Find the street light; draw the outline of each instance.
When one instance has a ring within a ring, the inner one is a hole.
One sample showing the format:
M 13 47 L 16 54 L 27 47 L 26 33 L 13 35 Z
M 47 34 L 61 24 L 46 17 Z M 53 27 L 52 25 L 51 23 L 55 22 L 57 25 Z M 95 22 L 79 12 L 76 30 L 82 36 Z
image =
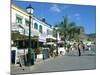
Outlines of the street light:
M 29 15 L 29 36 L 28 43 L 29 41 L 28 46 L 28 54 L 27 58 L 28 56 L 27 60 L 27 64 L 28 66 L 33 65 L 32 62 L 31 57 L 32 59 L 31 53 L 32 55 L 31 51 L 32 53 L 31 46 L 31 21 L 32 15 L 34 11 L 34 10 L 30 4 L 26 9 Z
M 55 30 L 56 28 L 56 51 L 58 57 L 58 33 L 57 32 L 58 28 L 56 26 Z
M 34 10 L 30 4 L 26 9 L 28 13 L 28 14 L 32 15 L 34 11 Z

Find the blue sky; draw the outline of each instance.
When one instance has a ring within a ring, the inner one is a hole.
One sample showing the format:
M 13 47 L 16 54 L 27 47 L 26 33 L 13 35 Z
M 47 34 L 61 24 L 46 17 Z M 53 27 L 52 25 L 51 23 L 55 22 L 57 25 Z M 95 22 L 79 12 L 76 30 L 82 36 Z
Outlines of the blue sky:
M 34 12 L 34 16 L 37 18 L 40 18 L 45 17 L 46 20 L 49 24 L 54 25 L 62 21 L 63 20 L 63 16 L 67 16 L 68 17 L 68 21 L 69 23 L 71 22 L 75 22 L 77 26 L 83 26 L 85 29 L 85 33 L 96 33 L 96 7 L 94 6 L 78 5 L 68 4 L 63 4 L 47 3 L 32 2 L 18 1 L 13 0 L 12 3 L 25 10 L 26 10 L 26 8 L 30 3 L 35 10 Z

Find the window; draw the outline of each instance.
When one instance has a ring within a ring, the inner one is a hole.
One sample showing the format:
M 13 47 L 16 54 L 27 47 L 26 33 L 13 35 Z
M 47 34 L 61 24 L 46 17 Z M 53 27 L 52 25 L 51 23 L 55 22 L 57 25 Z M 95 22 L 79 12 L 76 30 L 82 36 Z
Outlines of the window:
M 26 26 L 29 26 L 29 22 L 30 21 L 26 20 L 25 21 Z
M 39 30 L 42 34 L 42 26 L 40 24 L 39 29 Z
M 47 35 L 52 35 L 52 34 L 51 30 L 47 29 Z
M 34 23 L 34 29 L 38 29 L 38 24 L 36 23 Z
M 47 36 L 49 34 L 49 30 L 47 28 Z
M 20 16 L 16 16 L 16 23 L 18 23 L 22 24 L 22 18 Z

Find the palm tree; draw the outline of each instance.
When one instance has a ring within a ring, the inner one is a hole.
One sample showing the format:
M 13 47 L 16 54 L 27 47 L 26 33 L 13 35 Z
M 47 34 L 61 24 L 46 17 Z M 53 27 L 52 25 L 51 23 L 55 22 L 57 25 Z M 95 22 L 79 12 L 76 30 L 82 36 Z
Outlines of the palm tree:
M 57 34 L 55 32 L 59 31 L 60 32 L 60 36 L 62 36 L 64 40 L 64 46 L 66 50 L 66 41 L 68 37 L 69 26 L 68 25 L 68 21 L 66 17 L 64 17 L 64 20 L 58 24 L 56 24 L 54 30 L 53 34 L 56 36 L 55 34 Z
M 53 33 L 54 35 L 56 31 L 59 31 L 60 32 L 60 36 L 62 36 L 64 40 L 64 44 L 65 50 L 67 45 L 65 44 L 67 44 L 66 41 L 69 40 L 76 39 L 74 40 L 78 39 L 78 35 L 80 34 L 80 30 L 79 29 L 74 22 L 68 23 L 68 21 L 67 17 L 64 17 L 63 21 L 62 21 L 58 24 L 57 24 L 54 26 L 58 28 L 53 30 L 55 31 Z
M 80 34 L 80 30 L 79 29 L 74 22 L 71 22 L 69 25 L 69 40 L 73 39 L 76 40 L 80 37 L 77 36 Z

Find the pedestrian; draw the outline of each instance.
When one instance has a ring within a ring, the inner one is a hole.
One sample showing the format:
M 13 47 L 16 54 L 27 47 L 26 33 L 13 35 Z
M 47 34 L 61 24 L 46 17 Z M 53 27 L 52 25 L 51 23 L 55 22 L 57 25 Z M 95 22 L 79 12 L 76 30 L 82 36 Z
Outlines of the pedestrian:
M 21 60 L 21 56 L 19 56 L 19 67 L 22 67 Z
M 82 43 L 83 48 L 83 52 L 85 52 L 85 45 L 86 44 Z
M 78 47 L 78 51 L 80 57 L 81 55 L 80 46 L 81 44 L 79 42 Z

